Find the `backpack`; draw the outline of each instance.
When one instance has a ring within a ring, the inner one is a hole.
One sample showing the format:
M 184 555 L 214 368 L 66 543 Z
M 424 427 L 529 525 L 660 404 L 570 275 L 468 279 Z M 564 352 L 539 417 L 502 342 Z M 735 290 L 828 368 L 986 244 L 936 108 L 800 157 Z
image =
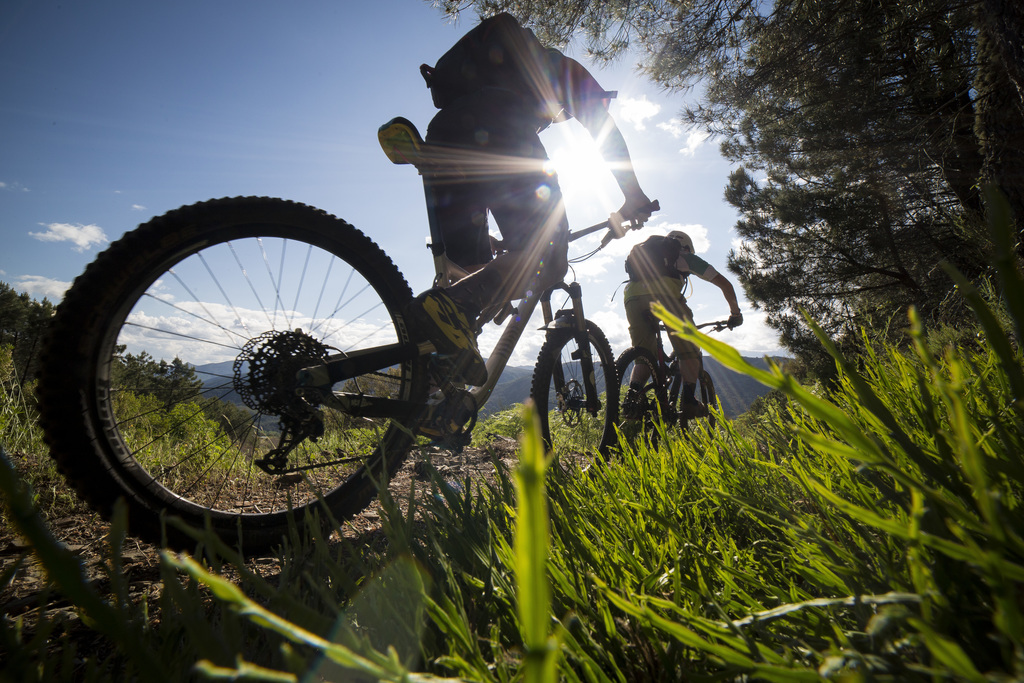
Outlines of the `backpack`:
M 629 276 L 631 281 L 649 281 L 664 277 L 677 277 L 681 275 L 676 266 L 680 251 L 680 244 L 675 238 L 659 235 L 654 235 L 632 248 L 625 261 L 625 269 Z
M 532 82 L 528 74 L 547 73 L 550 54 L 531 31 L 523 27 L 509 14 L 501 13 L 485 20 L 467 33 L 431 67 L 425 64 L 419 68 L 431 92 L 434 105 L 439 109 L 447 106 L 461 97 L 487 87 L 501 87 L 541 101 L 540 85 Z

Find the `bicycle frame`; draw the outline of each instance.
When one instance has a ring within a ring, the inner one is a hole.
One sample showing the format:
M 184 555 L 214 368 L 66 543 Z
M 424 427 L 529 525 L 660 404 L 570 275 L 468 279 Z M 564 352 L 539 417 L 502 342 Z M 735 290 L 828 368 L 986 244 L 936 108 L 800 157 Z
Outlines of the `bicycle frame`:
M 581 287 L 578 282 L 566 283 L 562 281 L 538 295 L 528 296 L 519 303 L 485 364 L 488 372 L 488 380 L 482 387 L 478 387 L 469 392 L 473 399 L 477 410 L 481 409 L 489 398 L 526 327 L 538 303 L 542 304 L 543 329 L 558 329 L 551 327 L 555 321 L 555 315 L 552 310 L 550 300 L 553 293 L 560 289 L 566 292 L 572 301 L 572 319 L 558 324 L 563 325 L 571 324 L 575 327 L 580 348 L 589 350 Z M 587 410 L 595 415 L 598 409 L 596 385 L 593 370 L 593 358 L 586 352 L 581 360 L 587 400 Z M 571 242 L 597 231 L 610 228 L 607 220 L 581 230 L 569 232 L 568 241 Z M 560 366 L 556 371 L 556 381 L 559 385 L 564 384 Z
M 323 364 L 304 368 L 297 373 L 300 395 L 317 403 L 342 411 L 355 417 L 376 418 L 401 418 L 413 414 L 423 403 L 333 391 L 329 388 L 339 382 L 390 367 L 437 351 L 431 342 L 403 343 L 365 349 L 349 354 L 330 355 Z M 561 282 L 540 293 L 530 295 L 519 301 L 486 363 L 489 378 L 484 385 L 471 389 L 468 393 L 473 402 L 473 412 L 479 410 L 488 400 L 537 306 L 541 304 L 543 315 L 543 329 L 561 329 L 568 325 L 574 325 L 581 348 L 589 350 L 581 289 L 578 282 Z M 589 353 L 584 353 L 581 361 L 586 393 L 586 408 L 592 414 L 596 414 L 599 408 L 592 358 Z M 552 309 L 549 299 L 556 290 L 564 290 L 572 301 L 571 314 L 558 316 Z M 609 221 L 568 233 L 570 242 L 600 230 L 609 228 Z M 446 277 L 449 271 L 445 265 L 447 258 L 442 255 L 434 258 L 438 277 Z M 562 368 L 556 368 L 556 383 L 564 384 L 564 377 L 558 377 Z M 505 312 L 512 303 L 508 302 L 500 311 Z
M 682 374 L 675 351 L 667 355 L 664 350 L 661 333 L 668 330 L 663 322 L 659 322 L 657 329 L 657 351 L 656 358 L 661 367 L 662 374 L 667 378 L 671 378 L 666 394 L 670 406 L 676 406 L 682 387 Z M 715 332 L 728 328 L 728 321 L 719 320 L 695 325 L 697 329 L 712 327 Z M 703 357 L 701 354 L 700 361 L 701 374 L 703 372 Z
M 538 294 L 528 295 L 512 310 L 510 302 L 505 303 L 497 316 L 514 311 L 485 365 L 489 377 L 483 386 L 475 387 L 468 392 L 474 416 L 489 398 L 537 306 L 542 304 L 544 329 L 562 329 L 564 325 L 573 325 L 582 354 L 580 360 L 584 379 L 587 411 L 595 415 L 600 407 L 579 283 L 562 282 Z M 397 344 L 329 357 L 324 365 L 304 368 L 298 372 L 299 392 L 313 401 L 358 417 L 408 417 L 421 407 L 420 403 L 331 391 L 333 384 L 364 374 L 381 370 L 437 351 L 430 342 L 415 344 Z M 385 153 L 394 164 L 412 164 L 421 175 L 442 161 L 447 152 L 425 142 L 412 122 L 399 116 L 378 128 L 378 138 Z M 424 183 L 431 241 L 430 247 L 435 267 L 435 285 L 445 285 L 463 277 L 469 273 L 450 261 L 444 253 L 430 186 Z M 564 289 L 573 301 L 570 316 L 558 316 L 551 311 L 550 298 L 555 289 Z M 609 220 L 569 234 L 569 242 L 610 227 Z M 455 396 L 459 389 L 449 383 L 441 387 L 444 397 L 438 403 Z M 555 383 L 560 386 L 564 383 L 560 367 L 555 369 Z M 599 249 L 611 241 L 613 234 L 604 236 Z M 660 208 L 656 201 L 651 204 L 654 211 Z

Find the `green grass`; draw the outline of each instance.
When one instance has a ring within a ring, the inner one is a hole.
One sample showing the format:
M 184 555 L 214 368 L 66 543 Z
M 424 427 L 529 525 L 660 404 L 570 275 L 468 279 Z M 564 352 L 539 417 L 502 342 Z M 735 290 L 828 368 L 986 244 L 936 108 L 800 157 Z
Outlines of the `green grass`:
M 598 447 L 603 437 L 605 394 L 601 393 L 599 399 L 602 407 L 595 417 L 584 411 L 573 418 L 572 424 L 568 424 L 556 408 L 548 412 L 548 423 L 555 452 L 591 452 Z M 522 406 L 518 405 L 503 410 L 491 415 L 474 428 L 471 445 L 475 447 L 484 447 L 496 437 L 521 439 L 525 431 L 525 425 Z
M 101 595 L 83 580 L 75 559 L 58 547 L 5 462 L 0 480 L 14 522 L 36 548 L 55 586 L 114 647 L 106 657 L 87 659 L 97 680 L 112 671 L 153 680 L 199 677 L 286 680 L 365 678 L 416 680 L 444 677 L 489 681 L 534 680 L 608 681 L 719 680 L 1003 681 L 1024 679 L 1024 363 L 1019 344 L 1024 328 L 1024 281 L 1010 255 L 1009 232 L 996 225 L 994 235 L 1008 256 L 996 263 L 1005 297 L 997 306 L 963 280 L 958 289 L 978 314 L 980 341 L 966 346 L 935 346 L 912 315 L 909 344 L 901 349 L 865 340 L 863 356 L 853 360 L 836 355 L 840 378 L 832 390 L 809 389 L 778 369 L 749 368 L 735 350 L 691 329 L 687 333 L 720 362 L 757 378 L 784 396 L 741 431 L 729 422 L 661 439 L 657 450 L 642 443 L 623 444 L 620 457 L 582 469 L 570 463 L 548 468 L 531 414 L 499 414 L 477 429 L 524 436 L 521 463 L 514 472 L 499 470 L 495 482 L 452 489 L 436 478 L 413 494 L 406 512 L 383 496 L 383 544 L 334 544 L 294 531 L 278 555 L 280 575 L 271 582 L 251 573 L 242 560 L 205 533 L 196 531 L 197 553 L 164 556 L 160 604 L 129 604 L 118 590 L 116 551 L 107 559 L 113 591 Z M 0 633 L 5 653 L 18 652 L 11 680 L 62 680 L 83 670 L 47 653 L 44 617 L 30 629 L 5 616 Z
M 26 381 L 17 371 L 13 358 L 13 347 L 9 345 L 0 345 L 0 442 L 10 453 L 39 452 L 43 450 L 42 434 L 36 423 L 37 417 L 34 395 L 34 381 Z

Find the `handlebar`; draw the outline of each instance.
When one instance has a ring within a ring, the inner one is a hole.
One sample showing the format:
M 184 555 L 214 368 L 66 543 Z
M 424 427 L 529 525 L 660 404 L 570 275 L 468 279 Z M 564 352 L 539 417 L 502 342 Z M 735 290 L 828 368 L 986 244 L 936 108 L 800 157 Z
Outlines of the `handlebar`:
M 694 325 L 698 330 L 707 327 L 713 327 L 712 332 L 719 332 L 726 329 L 729 329 L 729 320 L 720 320 Z M 662 330 L 667 331 L 668 329 L 664 322 L 659 320 L 659 328 Z
M 708 322 L 697 325 L 694 326 L 698 329 L 701 329 L 707 327 L 713 327 L 712 331 L 717 332 L 724 330 L 729 328 L 729 320 L 720 320 L 718 321 Z
M 610 220 L 605 220 L 600 223 L 575 231 L 571 231 L 569 237 L 570 242 L 601 230 L 610 228 Z M 610 232 L 602 238 L 601 249 L 616 237 Z M 648 207 L 651 211 L 651 213 L 660 210 L 660 204 L 658 200 L 654 200 Z M 633 227 L 631 219 L 625 230 L 638 229 L 640 226 Z

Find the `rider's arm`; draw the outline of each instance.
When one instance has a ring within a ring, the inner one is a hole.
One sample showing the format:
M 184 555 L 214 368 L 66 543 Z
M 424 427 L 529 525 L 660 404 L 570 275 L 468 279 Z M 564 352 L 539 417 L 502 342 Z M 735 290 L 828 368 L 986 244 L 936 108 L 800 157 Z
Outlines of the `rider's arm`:
M 738 314 L 740 311 L 736 294 L 733 286 L 730 281 L 721 274 L 717 274 L 710 282 L 720 288 L 730 307 L 730 314 Z
M 563 102 L 569 114 L 575 117 L 588 131 L 600 148 L 601 152 L 624 196 L 625 202 L 619 213 L 628 218 L 636 218 L 641 225 L 650 215 L 650 201 L 639 185 L 625 140 L 607 109 L 608 94 L 579 62 L 563 55 L 561 59 L 561 84 L 564 90 Z
M 717 274 L 710 282 L 720 288 L 730 307 L 730 328 L 737 326 L 742 324 L 742 314 L 739 307 L 736 293 L 734 288 L 730 281 L 721 274 Z
M 731 282 L 706 261 L 695 254 L 684 251 L 680 254 L 676 267 L 682 272 L 689 272 L 720 288 L 730 307 L 729 329 L 742 325 L 743 319 L 739 306 L 735 290 Z

